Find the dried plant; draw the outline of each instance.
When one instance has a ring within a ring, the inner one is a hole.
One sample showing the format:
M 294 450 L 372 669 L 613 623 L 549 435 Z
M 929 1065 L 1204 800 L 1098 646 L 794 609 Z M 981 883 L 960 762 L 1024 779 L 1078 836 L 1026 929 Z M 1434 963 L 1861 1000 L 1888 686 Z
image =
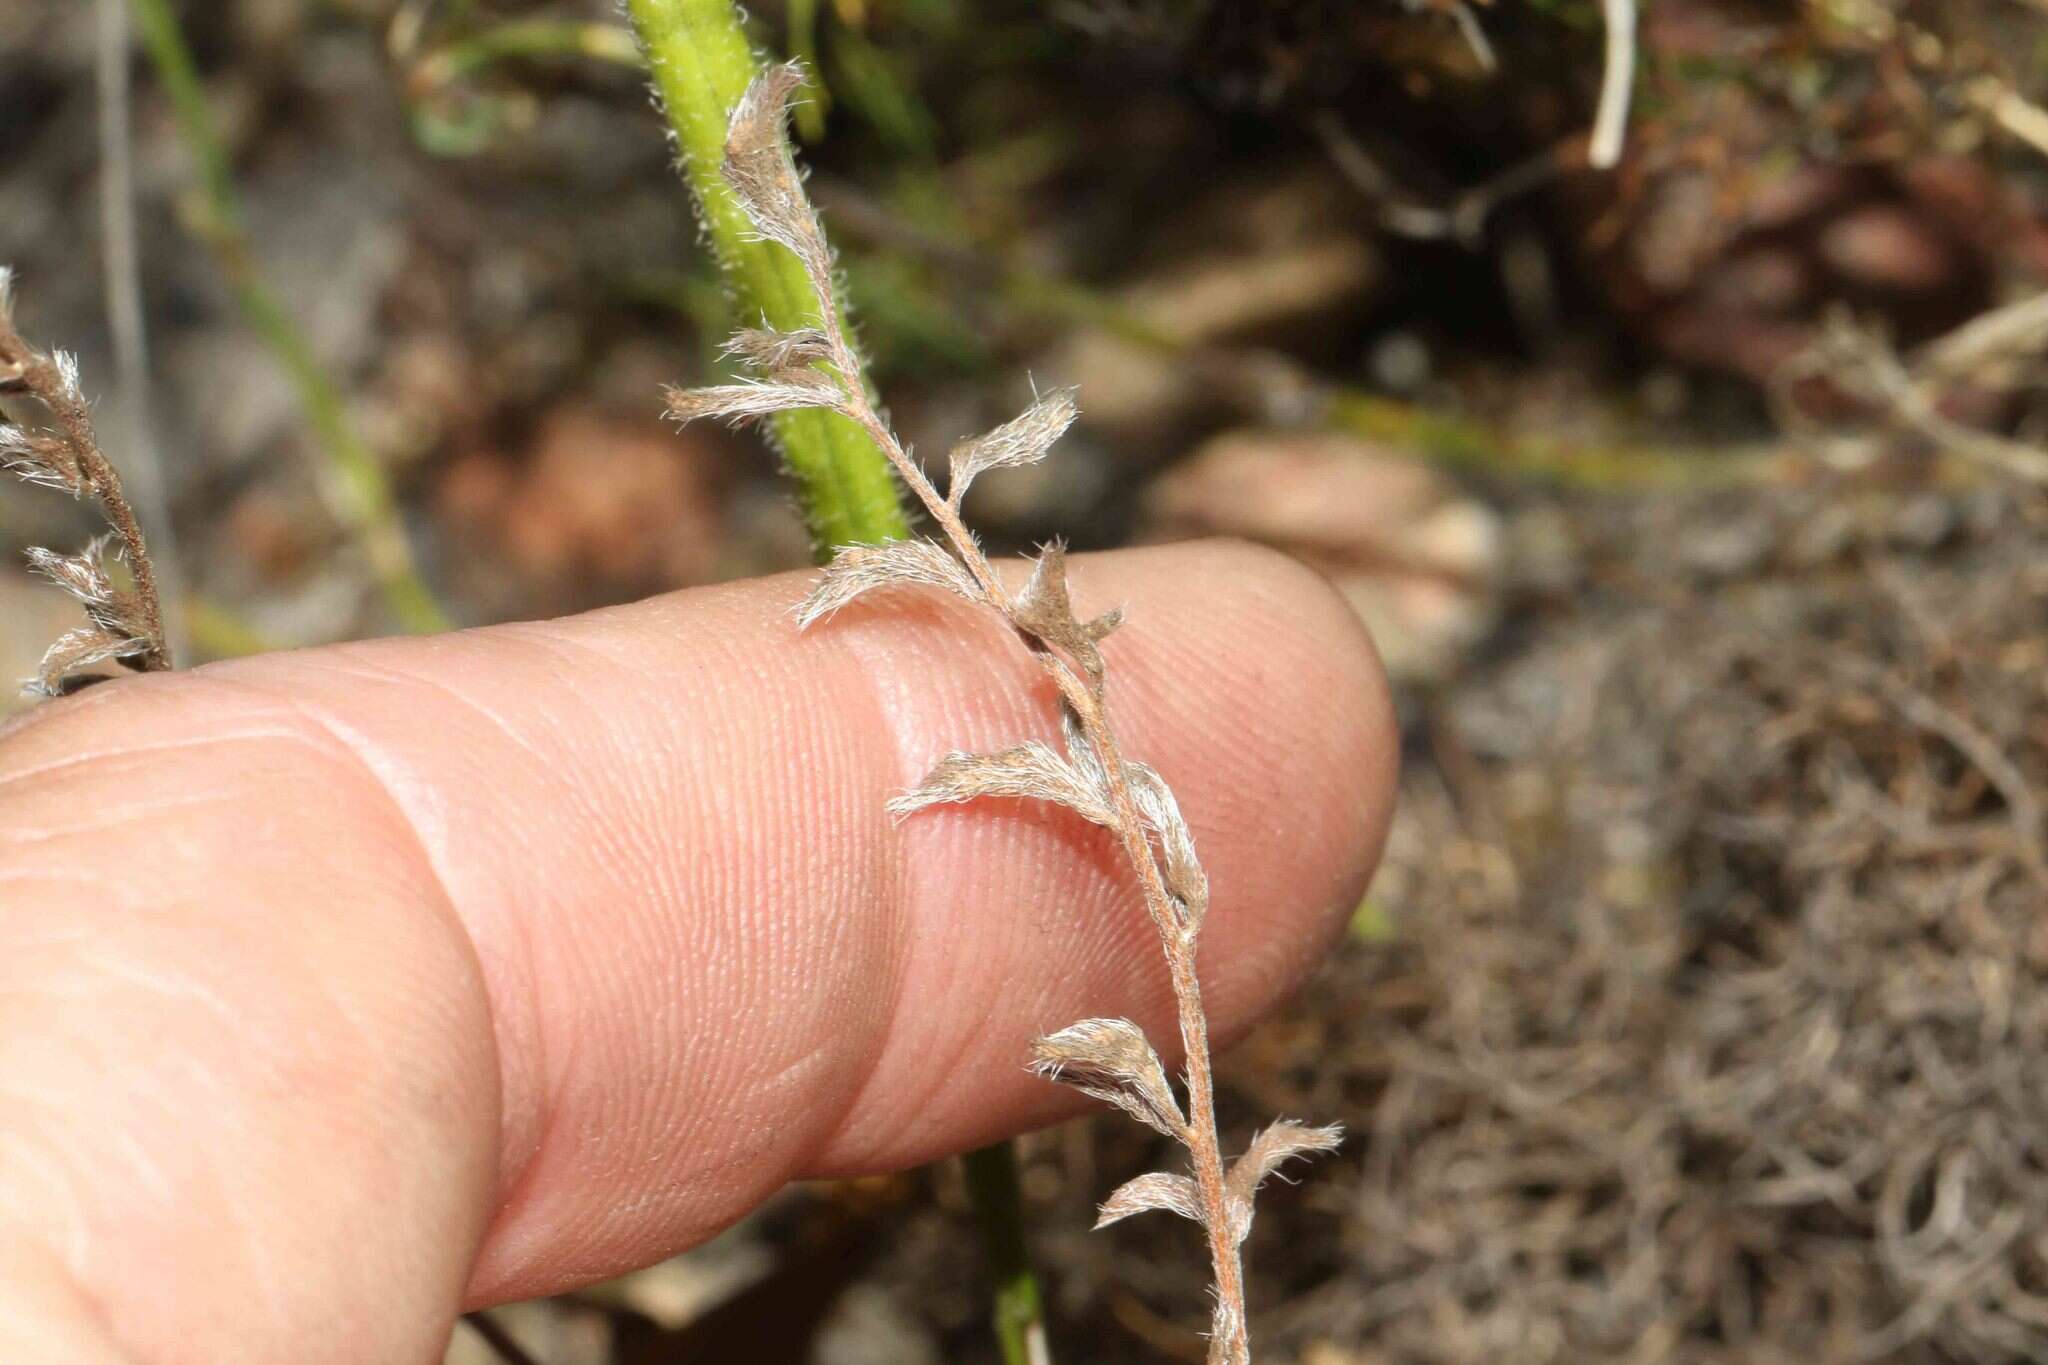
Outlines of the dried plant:
M 1064 751 L 1034 740 L 993 754 L 947 754 L 919 787 L 889 803 L 900 817 L 932 805 L 989 796 L 1026 797 L 1062 805 L 1117 837 L 1135 871 L 1171 976 L 1185 1053 L 1185 1112 L 1154 1050 L 1134 1023 L 1119 1019 L 1082 1021 L 1037 1040 L 1032 1068 L 1114 1105 L 1186 1147 L 1193 1175 L 1153 1173 L 1124 1184 L 1102 1206 L 1099 1227 L 1145 1210 L 1170 1210 L 1204 1225 L 1213 1264 L 1216 1303 L 1210 1353 L 1211 1365 L 1242 1365 L 1250 1360 L 1240 1255 L 1258 1185 L 1288 1158 L 1334 1149 L 1342 1132 L 1282 1121 L 1259 1133 L 1244 1156 L 1226 1167 L 1217 1136 L 1207 1024 L 1196 969 L 1197 945 L 1209 898 L 1209 884 L 1174 796 L 1156 770 L 1124 758 L 1109 717 L 1101 642 L 1122 623 L 1118 611 L 1083 621 L 1072 609 L 1062 546 L 1044 548 L 1025 586 L 1013 593 L 999 578 L 961 517 L 962 498 L 975 477 L 987 469 L 1039 461 L 1077 416 L 1071 393 L 1044 394 L 1020 417 L 954 449 L 944 497 L 877 413 L 834 299 L 831 253 L 792 158 L 785 127 L 789 97 L 804 81 L 800 67 L 771 68 L 754 82 L 731 115 L 724 148 L 723 175 L 761 238 L 785 246 L 799 261 L 816 300 L 816 324 L 796 330 L 748 330 L 730 348 L 759 372 L 751 382 L 670 393 L 670 414 L 683 422 L 712 417 L 742 422 L 789 410 L 821 409 L 840 414 L 864 429 L 938 524 L 947 542 L 911 541 L 848 548 L 831 563 L 797 614 L 800 626 L 813 625 L 871 590 L 906 585 L 941 588 L 990 608 L 1018 631 L 1063 700 Z
M 117 472 L 98 448 L 75 357 L 63 352 L 45 354 L 30 346 L 17 331 L 12 314 L 12 272 L 0 266 L 0 396 L 27 396 L 41 405 L 54 425 L 46 428 L 0 423 L 0 472 L 97 502 L 111 529 L 74 556 L 37 548 L 27 552 L 30 567 L 81 602 L 88 622 L 61 636 L 42 657 L 37 677 L 26 684 L 31 693 L 53 696 L 82 685 L 92 677 L 82 671 L 113 660 L 139 672 L 168 669 L 171 665 L 155 574 L 137 517 L 124 494 Z M 126 561 L 125 583 L 109 572 L 109 557 Z

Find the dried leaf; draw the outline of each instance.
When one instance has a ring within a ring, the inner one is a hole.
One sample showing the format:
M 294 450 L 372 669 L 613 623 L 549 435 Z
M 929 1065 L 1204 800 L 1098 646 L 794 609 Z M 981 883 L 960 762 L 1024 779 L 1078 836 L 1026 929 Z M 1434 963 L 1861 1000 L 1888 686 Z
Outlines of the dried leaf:
M 800 377 L 787 373 L 772 381 L 757 381 L 692 389 L 668 389 L 668 416 L 683 423 L 708 418 L 723 418 L 738 424 L 776 412 L 808 408 L 839 409 L 845 396 L 827 376 Z
M 1113 1192 L 1100 1206 L 1095 1229 L 1099 1230 L 1141 1212 L 1156 1210 L 1168 1211 L 1197 1222 L 1205 1222 L 1196 1185 L 1190 1177 L 1163 1173 L 1149 1173 L 1130 1180 Z
M 64 555 L 38 546 L 25 552 L 31 570 L 67 592 L 82 604 L 89 619 L 106 634 L 122 642 L 135 642 L 144 649 L 153 632 L 141 602 L 134 594 L 116 585 L 105 569 L 105 558 L 114 537 L 103 535 L 90 542 L 85 550 L 75 555 Z M 120 656 L 134 652 L 124 648 Z
M 96 624 L 76 628 L 61 636 L 44 654 L 38 666 L 38 677 L 25 684 L 25 690 L 32 695 L 55 697 L 64 694 L 66 682 L 80 670 L 111 660 L 135 658 L 148 652 L 150 645 L 146 640 L 114 634 Z
M 877 545 L 845 546 L 825 568 L 822 577 L 800 606 L 797 617 L 800 630 L 828 617 L 868 590 L 897 585 L 923 585 L 946 589 L 975 601 L 986 600 L 982 588 L 965 565 L 943 546 L 928 540 L 906 540 Z
M 1091 681 L 1099 685 L 1103 674 L 1103 664 L 1097 644 L 1121 624 L 1121 609 L 1113 610 L 1087 623 L 1078 622 L 1073 615 L 1066 576 L 1066 554 L 1064 545 L 1056 541 L 1042 549 L 1030 579 L 1013 601 L 1010 618 L 1014 626 L 1071 655 L 1082 667 Z
M 1198 927 L 1209 905 L 1209 883 L 1195 851 L 1193 839 L 1172 792 L 1160 775 L 1148 765 L 1134 762 L 1126 764 L 1127 778 L 1135 800 L 1153 833 L 1157 836 L 1163 855 L 1163 876 L 1167 888 L 1179 904 L 1186 928 Z
M 0 470 L 25 481 L 78 495 L 85 491 L 85 482 L 69 443 L 50 433 L 25 430 L 19 426 L 0 424 Z
M 939 761 L 917 789 L 889 801 L 889 810 L 901 818 L 933 804 L 963 802 L 985 797 L 1013 797 L 1045 800 L 1067 807 L 1093 823 L 1114 827 L 1115 814 L 1090 784 L 1051 747 L 1035 740 L 1002 751 L 982 754 L 952 752 Z
M 805 81 L 801 66 L 791 63 L 770 67 L 754 80 L 734 109 L 727 129 L 723 173 L 737 200 L 763 238 L 781 243 L 796 254 L 821 299 L 832 297 L 831 255 L 793 160 L 785 128 L 790 97 Z
M 1137 1026 L 1124 1019 L 1089 1019 L 1070 1026 L 1034 1042 L 1032 1070 L 1044 1078 L 1069 1085 L 1121 1109 L 1164 1134 L 1179 1138 L 1186 1132 L 1186 1122 L 1159 1059 Z
M 1073 391 L 1061 388 L 1039 398 L 1023 414 L 983 435 L 961 443 L 951 451 L 949 500 L 957 507 L 973 480 L 986 469 L 1030 464 L 1041 459 L 1079 416 Z
M 41 547 L 32 547 L 25 553 L 30 569 L 76 598 L 90 609 L 111 606 L 116 599 L 116 591 L 103 564 L 108 541 L 105 536 L 94 539 L 80 554 L 66 555 Z
M 1313 1155 L 1335 1150 L 1342 1142 L 1343 1130 L 1340 1125 L 1314 1127 L 1280 1119 L 1256 1135 L 1246 1152 L 1232 1166 L 1226 1178 L 1227 1190 L 1231 1196 L 1249 1206 L 1258 1188 L 1283 1163 L 1295 1157 Z
M 831 342 L 825 333 L 815 328 L 804 328 L 788 331 L 766 328 L 747 328 L 734 333 L 725 347 L 726 353 L 765 372 L 776 374 L 832 358 Z

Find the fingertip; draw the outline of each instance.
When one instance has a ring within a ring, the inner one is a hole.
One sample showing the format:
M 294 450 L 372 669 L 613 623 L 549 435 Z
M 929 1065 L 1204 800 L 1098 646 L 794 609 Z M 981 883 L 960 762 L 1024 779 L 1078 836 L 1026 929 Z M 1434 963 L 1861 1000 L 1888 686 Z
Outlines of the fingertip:
M 1161 551 L 1172 583 L 1203 585 L 1187 599 L 1207 599 L 1205 626 L 1181 625 L 1176 638 L 1203 643 L 1188 668 L 1206 668 L 1207 679 L 1189 679 L 1209 717 L 1198 748 L 1204 764 L 1170 774 L 1195 819 L 1220 907 L 1205 939 L 1203 970 L 1218 1040 L 1226 1046 L 1299 986 L 1327 954 L 1356 909 L 1385 842 L 1398 775 L 1399 733 L 1380 655 L 1358 616 L 1326 577 L 1300 561 L 1268 546 L 1237 539 L 1214 539 Z M 1183 746 L 1162 735 L 1168 752 Z

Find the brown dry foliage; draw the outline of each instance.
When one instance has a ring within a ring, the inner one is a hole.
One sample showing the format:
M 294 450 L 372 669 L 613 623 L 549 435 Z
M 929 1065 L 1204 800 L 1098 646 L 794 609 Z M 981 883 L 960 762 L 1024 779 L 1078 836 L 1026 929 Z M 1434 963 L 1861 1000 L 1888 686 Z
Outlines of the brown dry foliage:
M 84 671 L 111 660 L 141 672 L 170 668 L 171 664 L 153 567 L 137 516 L 125 497 L 118 474 L 97 445 L 75 357 L 61 351 L 50 355 L 33 347 L 19 334 L 12 317 L 12 272 L 0 266 L 0 396 L 27 397 L 49 414 L 49 428 L 0 423 L 0 473 L 96 502 L 112 530 L 75 555 L 62 555 L 42 548 L 29 551 L 29 567 L 81 603 L 87 622 L 63 635 L 45 652 L 36 677 L 25 684 L 30 692 L 54 696 L 95 679 Z M 128 583 L 109 573 L 110 550 L 126 561 Z
M 1347 1253 L 1294 1291 L 1273 1335 L 1363 1348 L 1371 1361 L 1990 1362 L 2048 1358 L 2048 882 L 2039 796 L 2048 781 L 2048 504 L 2037 494 L 1873 496 L 1845 488 L 1711 508 L 1634 505 L 1610 511 L 1612 539 L 1591 556 L 1608 587 L 1545 640 L 1460 684 L 1432 707 L 1432 764 L 1415 764 L 1379 893 L 1401 927 L 1392 945 L 1355 952 L 1304 1007 L 1290 1039 L 1252 1054 L 1233 1080 L 1261 1103 L 1343 1114 L 1366 1135 L 1367 1157 L 1277 1219 L 1343 1217 Z M 1749 538 L 1753 564 L 1672 581 L 1673 550 L 1708 535 Z

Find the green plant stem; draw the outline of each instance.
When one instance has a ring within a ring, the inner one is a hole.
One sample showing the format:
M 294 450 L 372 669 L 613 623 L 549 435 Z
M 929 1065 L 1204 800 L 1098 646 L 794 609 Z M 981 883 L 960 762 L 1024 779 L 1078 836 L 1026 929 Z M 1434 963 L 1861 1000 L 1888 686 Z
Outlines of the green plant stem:
M 300 326 L 262 276 L 254 256 L 225 148 L 215 129 L 202 84 L 169 0 L 133 0 L 139 35 L 171 105 L 180 136 L 194 162 L 198 178 L 196 202 L 190 216 L 192 229 L 214 252 L 245 322 L 263 339 L 291 383 L 323 457 L 320 484 L 331 512 L 361 547 L 391 617 L 406 630 L 424 632 L 446 629 L 450 623 L 419 573 L 386 471 L 351 423 L 342 392 L 320 362 Z
M 727 118 L 760 67 L 732 0 L 630 0 L 629 9 L 708 237 L 745 322 L 792 330 L 817 324 L 820 308 L 800 264 L 782 247 L 756 239 L 721 175 Z M 843 416 L 818 410 L 778 413 L 771 422 L 775 437 L 795 481 L 820 560 L 841 545 L 878 542 L 907 535 L 909 527 L 888 461 L 864 431 Z
M 1005 1142 L 970 1152 L 963 1159 L 968 1193 L 982 1232 L 994 1286 L 993 1325 L 1005 1365 L 1046 1365 L 1050 1361 L 1040 1288 L 1027 1252 L 1019 1163 L 1014 1143 Z
M 791 330 L 819 322 L 821 305 L 795 256 L 778 245 L 756 240 L 721 173 L 726 126 L 732 109 L 761 68 L 732 0 L 630 0 L 629 9 L 708 236 L 743 320 Z M 773 426 L 822 559 L 844 544 L 881 542 L 906 536 L 910 529 L 889 459 L 861 427 L 841 415 L 812 410 L 778 414 Z M 1027 1256 L 1016 1150 L 1008 1143 L 982 1149 L 965 1158 L 968 1190 L 986 1243 L 996 1286 L 992 1319 L 1006 1365 L 1049 1364 L 1039 1288 Z

